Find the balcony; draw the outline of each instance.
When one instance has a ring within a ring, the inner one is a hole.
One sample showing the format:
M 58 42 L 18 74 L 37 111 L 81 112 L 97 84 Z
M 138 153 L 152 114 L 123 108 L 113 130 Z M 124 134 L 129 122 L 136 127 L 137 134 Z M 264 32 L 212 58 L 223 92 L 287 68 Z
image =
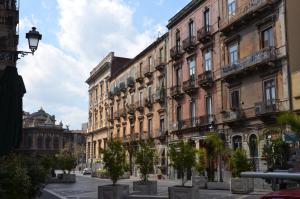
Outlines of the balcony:
M 121 87 L 118 86 L 114 87 L 114 94 L 118 96 L 120 96 L 121 92 L 120 88 Z
M 125 82 L 120 82 L 119 86 L 120 92 L 126 93 L 125 92 L 127 91 Z
M 162 70 L 163 72 L 165 68 L 167 63 L 166 62 L 164 57 L 159 57 L 157 61 L 156 62 L 156 67 L 155 65 L 156 70 L 158 70 L 162 72 Z
M 212 88 L 214 81 L 213 83 L 212 72 L 210 69 L 209 71 L 205 71 L 201 74 L 198 77 L 198 82 L 199 86 L 203 88 L 204 89 L 208 89 Z
M 198 30 L 197 33 L 197 37 L 198 41 L 199 41 L 203 44 L 205 44 L 211 42 L 213 38 L 212 31 L 212 26 L 208 25 L 210 26 L 205 26 Z
M 180 99 L 183 95 L 181 87 L 181 85 L 174 85 L 176 86 L 172 86 L 170 89 L 170 94 L 173 99 Z
M 144 104 L 142 99 L 141 101 L 137 101 L 135 105 L 137 111 L 141 112 L 141 114 L 144 110 Z
M 237 61 L 237 63 L 231 64 L 226 65 L 222 67 L 221 72 L 222 78 L 226 77 L 226 78 L 232 75 L 238 74 L 242 72 L 247 72 L 251 70 L 252 69 L 258 69 L 257 67 L 264 69 L 269 65 L 269 62 L 272 62 L 276 60 L 276 49 L 273 47 L 267 47 L 265 48 L 260 50 L 248 56 Z M 247 74 L 249 73 L 244 73 Z
M 277 99 L 273 99 L 275 100 L 271 100 L 264 102 L 265 101 L 255 103 L 255 115 L 258 116 L 276 116 L 276 114 L 283 111 L 287 111 L 287 109 L 283 106 L 284 104 Z
M 120 120 L 120 112 L 118 111 L 116 112 L 114 112 L 114 119 L 116 120 Z
M 167 136 L 167 132 L 165 130 L 161 129 L 157 129 L 156 132 L 156 137 L 161 140 L 165 140 Z
M 171 48 L 170 51 L 170 56 L 173 60 L 177 60 L 181 58 L 182 58 L 183 52 L 181 48 L 181 46 L 175 46 Z
M 232 123 L 242 120 L 244 117 L 243 111 L 241 109 L 238 109 L 234 110 L 227 110 L 223 112 L 223 122 L 226 123 Z
M 198 88 L 196 86 L 195 76 L 191 76 L 189 80 L 183 82 L 183 91 L 188 94 L 190 95 L 195 94 Z
M 195 36 L 190 36 L 192 37 L 189 37 L 184 40 L 183 41 L 183 48 L 186 52 L 191 53 L 196 49 L 196 45 L 197 41 Z
M 127 83 L 128 87 L 132 88 L 133 86 L 134 88 L 134 78 L 132 77 L 128 77 L 127 79 Z
M 120 109 L 120 114 L 122 118 L 126 119 L 127 113 L 125 107 L 124 109 Z
M 108 98 L 112 100 L 114 100 L 114 92 L 113 91 L 109 91 L 108 94 Z
M 161 88 L 157 90 L 155 96 L 155 101 L 159 103 L 164 103 L 166 99 L 166 92 L 165 88 Z
M 149 96 L 148 97 L 144 99 L 145 103 L 145 106 L 149 109 L 151 109 L 153 105 L 154 102 L 153 95 Z
M 136 74 L 136 82 L 143 83 L 143 78 L 142 71 L 137 71 Z
M 220 22 L 220 28 L 222 32 L 226 34 L 227 33 L 236 30 L 238 27 L 249 24 L 250 21 L 257 19 L 264 14 L 266 14 L 268 10 L 272 12 L 272 4 L 273 4 L 279 1 L 280 0 L 246 0 L 248 1 L 241 2 L 237 8 L 236 9 L 235 14 L 230 15 L 226 14 L 228 15 Z
M 146 67 L 145 65 L 144 72 L 144 76 L 148 78 L 151 78 L 152 76 L 153 70 L 153 66 L 151 65 L 147 65 Z
M 127 113 L 127 114 L 132 115 L 134 115 L 135 107 L 135 105 L 133 104 L 128 104 L 130 105 L 126 105 Z

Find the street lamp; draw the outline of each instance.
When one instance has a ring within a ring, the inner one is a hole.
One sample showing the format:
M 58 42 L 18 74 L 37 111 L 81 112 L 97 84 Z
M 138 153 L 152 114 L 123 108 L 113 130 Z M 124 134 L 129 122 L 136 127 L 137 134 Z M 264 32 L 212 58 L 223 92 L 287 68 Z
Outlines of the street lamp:
M 37 50 L 39 42 L 42 38 L 42 36 L 37 30 L 36 32 L 36 27 L 32 27 L 32 31 L 31 29 L 27 34 L 26 32 L 26 37 L 28 40 L 29 48 L 31 51 L 33 55 L 36 50 Z

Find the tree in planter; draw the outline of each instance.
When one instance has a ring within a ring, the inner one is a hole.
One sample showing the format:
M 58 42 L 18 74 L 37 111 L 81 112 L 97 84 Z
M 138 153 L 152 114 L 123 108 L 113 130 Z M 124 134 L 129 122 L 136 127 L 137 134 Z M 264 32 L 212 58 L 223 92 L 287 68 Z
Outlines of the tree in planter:
M 177 143 L 172 144 L 171 143 L 169 152 L 171 163 L 171 164 L 175 169 L 181 173 L 182 173 L 182 186 L 184 186 L 186 182 L 185 177 L 186 172 L 187 174 L 188 169 L 190 169 L 195 166 L 196 161 L 196 157 L 195 153 L 196 153 L 195 149 L 190 143 L 186 141 L 181 140 Z
M 61 153 L 56 156 L 58 167 L 59 168 L 63 170 L 64 174 L 68 173 L 69 174 L 70 174 L 71 170 L 75 168 L 76 166 L 76 159 L 73 155 L 69 154 L 63 154 Z
M 292 131 L 296 132 L 298 135 L 299 137 L 300 135 L 300 118 L 297 114 L 293 113 L 288 113 L 290 112 L 286 113 L 285 113 L 281 115 L 277 118 L 277 123 L 281 125 L 288 125 L 290 126 Z
M 199 148 L 201 149 L 196 150 L 196 159 L 197 159 L 194 167 L 198 175 L 203 176 L 204 176 L 205 172 L 206 164 L 206 157 L 205 159 L 206 150 L 203 148 Z
M 139 147 L 135 154 L 135 162 L 137 165 L 140 171 L 141 175 L 141 179 L 144 181 L 148 181 L 148 175 L 152 170 L 153 172 L 153 168 L 156 162 L 156 151 L 154 147 L 154 143 L 152 141 L 148 141 L 146 142 L 141 142 L 139 143 Z
M 111 139 L 107 142 L 107 146 L 106 149 L 103 150 L 103 157 L 104 167 L 107 171 L 113 183 L 113 185 L 116 185 L 116 183 L 119 179 L 124 173 L 125 165 L 125 152 L 121 142 L 119 140 L 115 140 Z
M 231 157 L 229 161 L 230 161 L 230 167 L 232 175 L 234 178 L 238 177 L 242 177 L 240 176 L 241 172 L 252 170 L 251 169 L 251 164 L 247 158 L 245 151 L 244 151 L 241 149 L 236 149 Z
M 215 175 L 214 176 L 215 168 L 215 162 L 218 162 L 220 168 L 221 162 L 221 156 L 223 151 L 224 153 L 224 145 L 223 141 L 218 134 L 213 132 L 208 132 L 205 139 L 205 146 L 207 155 L 208 163 L 208 180 L 210 181 L 214 181 Z

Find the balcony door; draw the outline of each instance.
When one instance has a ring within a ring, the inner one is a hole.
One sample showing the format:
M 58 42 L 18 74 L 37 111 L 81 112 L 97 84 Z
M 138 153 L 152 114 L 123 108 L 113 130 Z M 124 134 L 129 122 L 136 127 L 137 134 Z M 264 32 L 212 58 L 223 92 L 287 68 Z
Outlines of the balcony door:
M 209 14 L 210 16 L 210 10 L 208 9 L 206 9 L 203 14 L 204 16 L 204 26 L 205 32 L 209 32 L 210 30 L 210 19 Z
M 271 27 L 268 28 L 262 31 L 262 46 L 263 48 L 272 47 L 274 46 L 274 41 L 273 28 Z
M 240 94 L 239 90 L 234 90 L 232 91 L 231 91 L 230 96 L 231 100 L 230 98 L 231 105 L 230 103 L 231 106 L 231 109 L 236 110 L 238 110 L 240 107 Z
M 211 61 L 211 50 L 206 50 L 204 56 L 204 67 L 205 71 L 211 71 L 211 64 L 212 66 Z
M 236 42 L 231 44 L 228 47 L 228 52 L 229 64 L 232 65 L 237 63 L 238 61 L 238 45 Z
M 181 84 L 181 69 L 179 68 L 178 67 L 175 71 L 175 79 L 176 77 L 175 81 L 177 82 L 175 82 L 177 87 L 178 86 Z
M 228 12 L 228 16 L 231 17 L 235 16 L 236 12 L 236 0 L 228 0 L 227 3 Z
M 192 125 L 193 126 L 197 125 L 196 124 L 196 105 L 195 100 L 191 100 L 193 101 L 190 101 L 190 117 Z
M 181 127 L 181 106 L 177 106 L 176 111 L 176 120 L 178 127 L 179 130 Z
M 211 118 L 213 113 L 212 112 L 212 98 L 211 96 L 207 96 L 206 99 L 206 112 L 208 119 L 209 124 L 211 121 L 212 123 L 212 118 Z
M 195 61 L 195 57 L 192 57 L 188 59 L 189 73 L 189 78 L 190 80 L 194 80 L 195 78 L 195 69 L 196 65 Z
M 176 44 L 176 51 L 179 52 L 180 46 L 180 40 L 181 42 L 180 35 L 180 31 L 177 31 L 176 34 L 175 38 Z
M 264 97 L 265 103 L 267 107 L 273 107 L 276 103 L 276 94 L 275 79 L 272 79 L 264 81 Z
M 192 21 L 190 21 L 188 25 L 189 39 L 190 43 L 192 39 L 192 38 L 194 35 L 194 22 Z

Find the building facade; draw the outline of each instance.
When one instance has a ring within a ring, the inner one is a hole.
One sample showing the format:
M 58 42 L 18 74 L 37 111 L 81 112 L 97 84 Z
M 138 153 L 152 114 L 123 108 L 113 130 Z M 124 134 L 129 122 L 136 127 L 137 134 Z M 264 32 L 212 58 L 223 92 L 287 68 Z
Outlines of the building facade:
M 153 138 L 159 155 L 159 165 L 156 170 L 160 169 L 163 174 L 176 178 L 181 176 L 168 165 L 167 150 L 169 144 L 181 139 L 188 139 L 198 148 L 203 146 L 203 141 L 207 132 L 217 132 L 225 142 L 226 146 L 232 149 L 243 148 L 252 162 L 254 170 L 265 170 L 265 165 L 262 157 L 264 144 L 277 137 L 264 135 L 265 128 L 276 126 L 276 117 L 283 112 L 292 111 L 299 112 L 299 94 L 300 89 L 297 83 L 299 79 L 299 58 L 296 56 L 299 48 L 297 44 L 299 29 L 295 28 L 296 8 L 299 2 L 279 0 L 193 0 L 168 21 L 167 33 L 149 46 L 116 73 L 108 79 L 110 85 L 108 93 L 109 103 L 108 119 L 110 128 L 109 136 L 121 139 L 126 147 L 132 175 L 136 173 L 132 154 L 138 140 Z
M 105 148 L 109 132 L 108 114 L 109 108 L 109 103 L 108 99 L 110 82 L 107 80 L 110 78 L 111 74 L 116 72 L 128 62 L 130 61 L 130 59 L 121 57 L 116 57 L 112 51 L 90 72 L 90 77 L 85 81 L 89 86 L 89 116 L 87 132 L 86 155 L 88 166 L 94 169 L 99 166 L 98 164 L 101 157 L 100 153 L 101 149 Z
M 144 140 L 153 139 L 159 156 L 159 163 L 155 170 L 160 169 L 163 174 L 167 174 L 167 158 L 166 147 L 168 130 L 168 119 L 167 115 L 168 111 L 167 100 L 167 57 L 168 35 L 166 34 L 159 38 L 139 54 L 130 61 L 123 69 L 116 73 L 111 75 L 110 82 L 110 90 L 109 95 L 110 103 L 109 120 L 111 128 L 111 136 L 122 140 L 126 149 L 128 161 L 130 168 L 131 174 L 137 175 L 137 169 L 134 164 L 134 159 L 133 154 L 139 140 Z
M 55 115 L 51 115 L 42 109 L 42 108 L 36 112 L 29 114 L 31 113 L 24 112 L 23 119 L 23 129 L 21 145 L 18 149 L 19 152 L 30 155 L 34 156 L 45 155 L 54 155 L 58 153 L 67 147 L 75 155 L 79 163 L 85 163 L 85 133 L 82 131 L 71 131 L 63 126 L 62 122 L 56 125 Z

